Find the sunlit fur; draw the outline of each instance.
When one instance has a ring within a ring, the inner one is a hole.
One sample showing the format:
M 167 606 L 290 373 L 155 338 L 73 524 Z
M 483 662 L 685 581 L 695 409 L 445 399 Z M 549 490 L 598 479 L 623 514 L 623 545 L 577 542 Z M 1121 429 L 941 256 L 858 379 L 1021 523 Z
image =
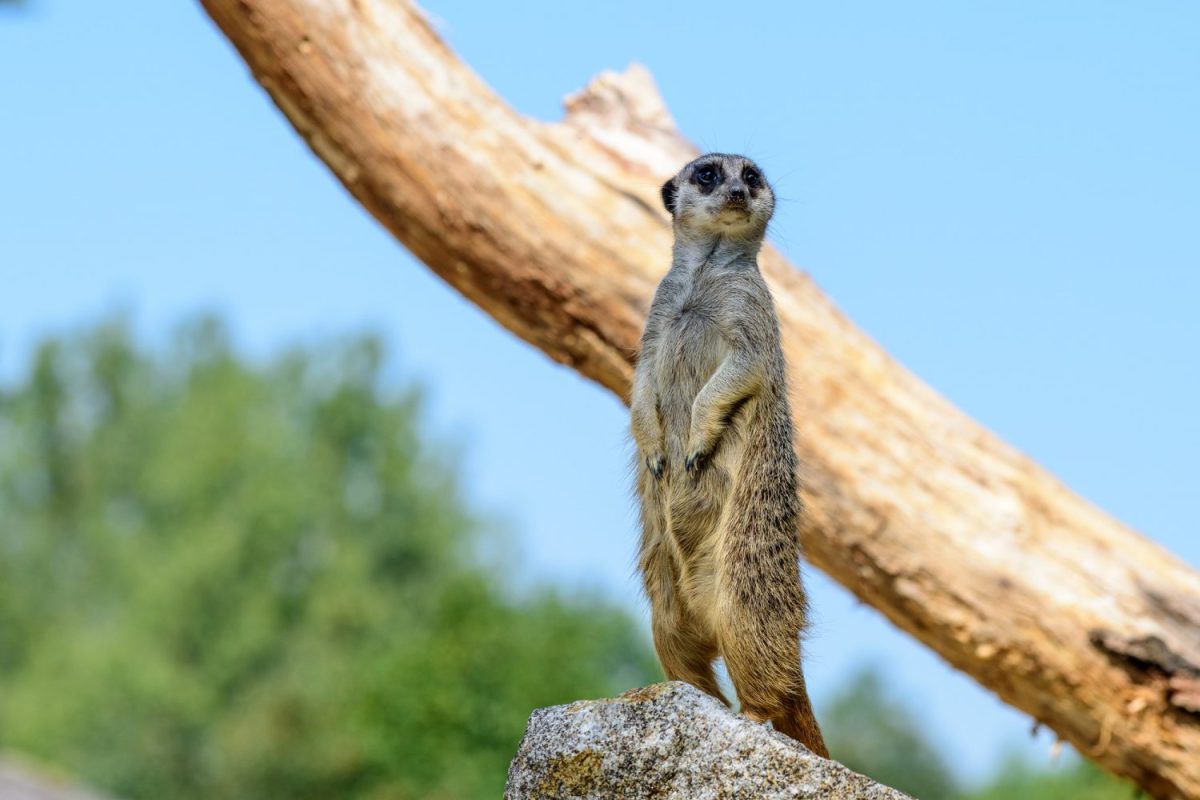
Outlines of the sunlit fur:
M 637 484 L 643 529 L 639 562 L 651 605 L 655 645 L 667 678 L 686 681 L 725 701 L 714 675 L 713 660 L 723 657 L 745 715 L 772 724 L 821 755 L 828 755 L 810 704 L 801 667 L 800 642 L 808 611 L 800 579 L 797 516 L 801 512 L 779 327 L 771 296 L 757 266 L 757 255 L 774 208 L 774 195 L 764 176 L 756 187 L 744 178 L 762 171 L 741 155 L 708 154 L 687 165 L 663 187 L 663 201 L 673 217 L 675 240 L 672 266 L 657 289 L 643 335 L 632 396 L 632 433 L 637 446 Z M 716 171 L 722 179 L 714 184 L 697 179 Z

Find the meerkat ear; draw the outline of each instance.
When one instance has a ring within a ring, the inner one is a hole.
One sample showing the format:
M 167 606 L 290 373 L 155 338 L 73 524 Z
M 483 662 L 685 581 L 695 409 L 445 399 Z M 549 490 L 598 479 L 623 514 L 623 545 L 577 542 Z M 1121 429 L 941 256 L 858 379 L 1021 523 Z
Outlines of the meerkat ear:
M 678 192 L 678 186 L 674 177 L 663 184 L 661 191 L 663 203 L 667 211 L 673 216 L 675 212 L 675 205 Z

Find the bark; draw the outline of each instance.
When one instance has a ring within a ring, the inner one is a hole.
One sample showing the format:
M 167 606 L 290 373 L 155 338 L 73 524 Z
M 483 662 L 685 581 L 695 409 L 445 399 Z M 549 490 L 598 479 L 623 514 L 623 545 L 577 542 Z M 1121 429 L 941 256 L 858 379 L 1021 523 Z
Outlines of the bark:
M 846 319 L 810 281 L 768 246 L 760 262 L 774 292 L 783 326 L 799 452 L 805 465 L 807 515 L 800 531 L 811 561 L 954 665 L 1115 773 L 1130 777 L 1155 796 L 1200 798 L 1200 576 L 1166 552 L 1081 499 L 908 373 Z M 568 101 L 565 120 L 547 124 L 518 116 L 452 54 L 417 8 L 397 0 L 201 0 L 286 116 L 354 196 L 425 264 L 511 331 L 626 399 L 641 326 L 653 289 L 670 261 L 670 230 L 657 196 L 660 183 L 696 152 L 679 134 L 644 69 L 603 74 Z

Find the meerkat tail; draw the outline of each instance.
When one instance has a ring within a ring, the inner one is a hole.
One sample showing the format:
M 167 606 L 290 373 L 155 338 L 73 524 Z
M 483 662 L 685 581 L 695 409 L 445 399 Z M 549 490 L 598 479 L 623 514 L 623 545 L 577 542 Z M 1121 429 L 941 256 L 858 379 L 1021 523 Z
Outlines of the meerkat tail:
M 806 691 L 801 689 L 800 696 L 794 698 L 792 706 L 787 711 L 772 718 L 772 723 L 775 729 L 798 741 L 815 754 L 824 758 L 830 758 L 829 753 Z

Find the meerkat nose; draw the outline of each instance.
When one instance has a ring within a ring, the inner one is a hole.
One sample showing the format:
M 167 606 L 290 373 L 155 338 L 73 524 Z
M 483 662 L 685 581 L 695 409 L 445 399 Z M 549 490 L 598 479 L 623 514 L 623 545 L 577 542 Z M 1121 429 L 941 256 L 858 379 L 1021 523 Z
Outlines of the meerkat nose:
M 741 188 L 732 188 L 729 192 L 730 199 L 740 201 L 745 200 L 746 195 L 745 191 Z

